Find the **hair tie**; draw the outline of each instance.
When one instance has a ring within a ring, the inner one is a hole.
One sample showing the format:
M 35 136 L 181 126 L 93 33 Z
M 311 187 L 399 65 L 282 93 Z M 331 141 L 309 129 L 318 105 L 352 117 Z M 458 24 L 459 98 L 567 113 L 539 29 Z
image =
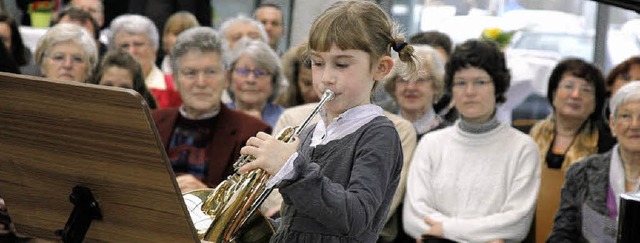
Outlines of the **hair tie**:
M 397 52 L 399 53 L 404 47 L 408 45 L 406 42 L 404 42 L 397 44 L 398 43 L 393 43 L 392 45 L 392 49 Z

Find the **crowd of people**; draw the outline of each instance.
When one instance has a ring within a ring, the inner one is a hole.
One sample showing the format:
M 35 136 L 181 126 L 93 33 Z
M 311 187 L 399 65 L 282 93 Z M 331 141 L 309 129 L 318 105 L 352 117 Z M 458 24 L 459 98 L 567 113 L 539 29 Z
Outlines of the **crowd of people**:
M 547 99 L 554 111 L 545 119 L 535 123 L 528 135 L 497 119 L 496 112 L 510 86 L 511 76 L 503 49 L 491 40 L 472 39 L 455 46 L 446 34 L 432 30 L 405 37 L 394 22 L 377 4 L 366 1 L 337 1 L 319 15 L 312 24 L 306 41 L 282 52 L 277 49 L 284 30 L 282 9 L 272 2 L 259 5 L 251 17 L 240 15 L 224 21 L 218 30 L 201 25 L 193 12 L 179 11 L 167 18 L 160 32 L 155 21 L 143 15 L 123 14 L 109 23 L 107 44 L 99 38 L 104 19 L 102 0 L 71 0 L 39 41 L 33 54 L 25 46 L 13 16 L 0 12 L 0 71 L 25 74 L 65 82 L 80 82 L 135 90 L 146 100 L 181 192 L 215 187 L 236 171 L 233 164 L 240 155 L 253 155 L 255 160 L 237 170 L 240 174 L 260 167 L 272 176 L 268 183 L 275 190 L 259 209 L 277 225 L 272 242 L 532 242 L 580 242 L 615 238 L 615 231 L 606 228 L 618 220 L 620 194 L 640 190 L 640 81 L 640 55 L 618 64 L 606 75 L 592 63 L 578 58 L 566 58 L 557 64 L 549 77 Z M 273 137 L 286 126 L 297 126 L 309 115 L 326 89 L 336 95 L 324 105 L 311 125 L 289 144 Z M 0 240 L 18 237 L 0 197 Z M 376 104 L 373 97 L 380 86 L 391 98 Z

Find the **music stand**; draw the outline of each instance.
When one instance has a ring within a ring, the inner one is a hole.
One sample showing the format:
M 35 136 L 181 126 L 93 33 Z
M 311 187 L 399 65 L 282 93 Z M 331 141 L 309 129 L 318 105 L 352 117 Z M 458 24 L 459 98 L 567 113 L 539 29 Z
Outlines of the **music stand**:
M 60 240 L 61 236 L 55 234 L 67 233 L 67 242 L 87 241 L 92 242 L 199 242 L 167 157 L 144 99 L 137 93 L 131 90 L 87 84 L 55 81 L 34 77 L 4 73 L 0 73 L 0 196 L 4 198 L 11 217 L 19 234 L 50 240 Z M 89 227 L 84 236 L 78 239 L 84 227 Z M 97 204 L 91 204 L 91 197 L 95 198 Z M 74 199 L 74 204 L 70 200 L 70 194 Z

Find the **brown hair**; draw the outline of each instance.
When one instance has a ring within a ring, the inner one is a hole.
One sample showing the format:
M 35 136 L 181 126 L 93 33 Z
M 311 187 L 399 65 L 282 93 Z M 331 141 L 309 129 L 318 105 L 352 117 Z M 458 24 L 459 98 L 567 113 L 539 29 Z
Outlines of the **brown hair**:
M 278 96 L 274 102 L 285 107 L 290 107 L 304 104 L 304 100 L 301 93 L 298 83 L 299 73 L 302 68 L 310 68 L 307 61 L 303 57 L 301 52 L 305 49 L 308 48 L 306 43 L 303 43 L 290 49 L 281 57 L 282 73 L 289 82 L 289 86 L 283 93 Z
M 185 30 L 190 28 L 200 26 L 195 16 L 189 12 L 185 11 L 180 11 L 171 15 L 167 20 L 165 24 L 163 34 L 171 33 L 177 36 L 180 33 Z
M 345 50 L 349 49 L 362 50 L 370 55 L 371 65 L 374 65 L 374 61 L 385 55 L 390 57 L 390 48 L 398 51 L 399 59 L 409 65 L 409 75 L 414 76 L 417 72 L 417 67 L 416 62 L 413 56 L 413 47 L 406 44 L 404 37 L 398 30 L 398 26 L 390 18 L 379 6 L 374 3 L 365 1 L 338 1 L 333 4 L 320 15 L 316 19 L 312 24 L 308 41 L 309 47 L 305 55 L 309 55 L 311 50 L 318 51 L 328 51 L 334 43 L 338 48 Z
M 621 75 L 626 75 L 629 71 L 633 65 L 640 65 L 640 56 L 632 56 L 621 63 L 615 66 L 609 73 L 605 79 L 606 91 L 606 97 L 611 97 L 611 89 L 617 78 Z
M 116 49 L 107 52 L 100 64 L 100 67 L 95 72 L 92 78 L 88 80 L 88 83 L 98 84 L 104 75 L 105 71 L 110 67 L 116 67 L 124 69 L 128 71 L 132 77 L 133 85 L 132 89 L 139 93 L 145 100 L 151 109 L 157 109 L 157 104 L 153 96 L 146 86 L 144 77 L 141 66 L 127 51 L 120 49 Z

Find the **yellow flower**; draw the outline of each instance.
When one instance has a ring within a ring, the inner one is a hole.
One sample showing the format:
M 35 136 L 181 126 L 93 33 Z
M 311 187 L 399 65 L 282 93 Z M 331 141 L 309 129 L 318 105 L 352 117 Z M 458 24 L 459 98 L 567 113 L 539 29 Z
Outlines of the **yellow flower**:
M 488 28 L 483 31 L 483 35 L 488 38 L 496 40 L 502 33 L 502 30 L 498 28 Z

